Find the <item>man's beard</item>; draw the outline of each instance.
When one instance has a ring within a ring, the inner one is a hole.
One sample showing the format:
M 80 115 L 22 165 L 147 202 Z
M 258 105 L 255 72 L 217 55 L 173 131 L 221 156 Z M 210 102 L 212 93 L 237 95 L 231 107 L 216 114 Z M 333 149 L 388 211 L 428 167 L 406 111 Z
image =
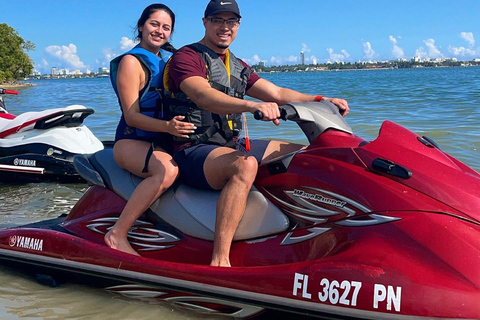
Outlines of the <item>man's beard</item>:
M 228 49 L 229 46 L 227 45 L 219 44 L 215 45 L 220 49 Z

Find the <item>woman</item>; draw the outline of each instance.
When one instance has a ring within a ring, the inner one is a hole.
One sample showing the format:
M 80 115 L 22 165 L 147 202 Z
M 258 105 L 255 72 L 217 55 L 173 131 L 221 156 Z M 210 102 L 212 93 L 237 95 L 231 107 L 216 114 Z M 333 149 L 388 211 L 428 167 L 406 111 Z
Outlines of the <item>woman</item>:
M 175 15 L 168 7 L 162 4 L 152 4 L 144 10 L 137 24 L 139 44 L 135 48 L 111 61 L 111 81 L 120 103 L 122 114 L 116 133 L 114 149 L 114 159 L 119 166 L 140 177 L 145 178 L 133 192 L 117 222 L 107 233 L 104 239 L 107 245 L 114 249 L 133 254 L 138 255 L 128 242 L 127 235 L 131 227 L 134 223 L 166 189 L 170 187 L 178 176 L 178 168 L 172 158 L 161 146 L 159 136 L 166 133 L 181 137 L 186 137 L 196 129 L 191 123 L 181 122 L 185 118 L 181 116 L 175 117 L 169 121 L 164 120 L 160 94 L 158 89 L 162 87 L 162 76 L 165 62 L 171 54 L 161 48 L 174 48 L 167 42 L 174 29 Z

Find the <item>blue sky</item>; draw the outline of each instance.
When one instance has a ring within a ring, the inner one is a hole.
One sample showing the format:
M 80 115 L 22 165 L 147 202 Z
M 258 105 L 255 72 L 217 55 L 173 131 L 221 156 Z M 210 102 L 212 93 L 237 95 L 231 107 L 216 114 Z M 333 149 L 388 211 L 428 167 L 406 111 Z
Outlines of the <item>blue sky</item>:
M 409 59 L 418 54 L 421 58 L 454 57 L 460 60 L 480 59 L 480 26 L 480 0 L 439 0 L 435 1 L 419 0 L 347 0 L 341 1 L 303 0 L 238 0 L 243 18 L 237 38 L 231 48 L 236 55 L 252 65 L 263 59 L 267 65 L 299 64 L 300 51 L 304 50 L 307 64 L 315 60 L 319 63 L 342 61 L 349 62 L 375 60 Z M 153 1 L 141 0 L 130 1 L 116 0 L 84 0 L 80 1 L 28 0 L 24 1 L 3 1 L 0 13 L 0 23 L 6 23 L 18 31 L 19 36 L 36 44 L 36 50 L 28 53 L 34 61 L 36 69 L 43 73 L 50 73 L 51 67 L 97 71 L 100 66 L 108 66 L 111 59 L 131 47 L 134 34 L 134 27 L 143 9 Z M 205 32 L 201 20 L 208 0 L 164 0 L 177 15 L 173 44 L 177 47 L 200 40 Z

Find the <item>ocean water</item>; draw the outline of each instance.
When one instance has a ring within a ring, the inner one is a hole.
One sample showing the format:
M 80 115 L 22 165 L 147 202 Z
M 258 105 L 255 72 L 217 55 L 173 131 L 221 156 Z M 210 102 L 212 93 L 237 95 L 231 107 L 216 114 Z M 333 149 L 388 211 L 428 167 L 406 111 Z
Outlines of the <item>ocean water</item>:
M 304 92 L 347 99 L 351 110 L 346 119 L 355 133 L 367 140 L 375 140 L 382 122 L 387 119 L 404 126 L 422 136 L 429 136 L 445 151 L 480 172 L 480 67 L 465 68 L 450 68 L 360 71 L 338 71 L 307 73 L 290 73 L 260 74 L 266 79 L 280 85 Z M 205 317 L 166 305 L 155 305 L 121 298 L 96 289 L 68 284 L 55 288 L 44 287 L 24 275 L 0 266 L 0 319 L 7 319 L 174 319 L 205 319 Z M 20 89 L 18 96 L 9 95 L 5 97 L 7 108 L 13 114 L 79 104 L 94 109 L 95 113 L 86 119 L 85 123 L 100 140 L 112 140 L 120 111 L 108 78 L 88 79 L 43 80 L 33 81 L 34 86 Z M 17 225 L 55 217 L 68 212 L 88 187 L 83 184 L 40 183 L 32 184 L 0 185 L 0 225 Z M 248 125 L 251 138 L 273 138 L 306 144 L 303 134 L 293 123 L 283 122 L 279 127 L 256 120 L 249 116 Z

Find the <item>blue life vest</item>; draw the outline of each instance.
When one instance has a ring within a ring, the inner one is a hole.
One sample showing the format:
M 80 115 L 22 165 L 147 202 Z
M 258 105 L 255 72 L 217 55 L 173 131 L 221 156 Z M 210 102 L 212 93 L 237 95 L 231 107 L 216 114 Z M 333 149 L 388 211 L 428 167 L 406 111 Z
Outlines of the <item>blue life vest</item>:
M 165 119 L 165 115 L 163 111 L 162 97 L 163 83 L 163 71 L 166 63 L 173 53 L 160 49 L 160 57 L 138 45 L 129 51 L 117 57 L 110 62 L 110 79 L 114 90 L 119 100 L 119 104 L 121 105 L 117 85 L 117 79 L 118 67 L 121 59 L 126 55 L 134 55 L 143 65 L 149 69 L 149 77 L 145 86 L 139 93 L 139 98 L 140 112 L 148 116 L 158 119 Z M 154 138 L 160 133 L 156 132 L 151 132 L 136 128 L 137 134 L 139 137 L 146 138 Z

